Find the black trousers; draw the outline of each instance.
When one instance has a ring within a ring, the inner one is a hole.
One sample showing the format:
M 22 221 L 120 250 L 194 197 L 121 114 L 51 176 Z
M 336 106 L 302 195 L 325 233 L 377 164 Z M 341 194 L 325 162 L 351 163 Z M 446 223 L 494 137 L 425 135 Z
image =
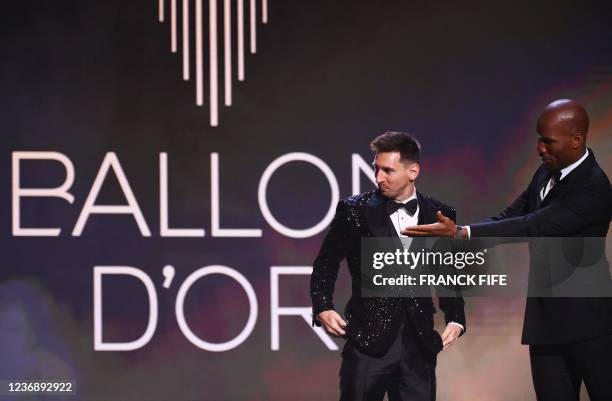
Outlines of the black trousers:
M 436 397 L 436 380 L 435 375 L 436 357 L 423 349 L 410 326 L 403 325 L 397 337 L 388 352 L 382 357 L 378 358 L 367 355 L 359 351 L 349 341 L 345 345 L 342 352 L 342 362 L 340 372 L 340 401 L 382 401 L 386 392 L 390 401 L 434 401 Z
M 610 366 L 612 362 L 612 334 L 568 344 L 545 346 L 530 346 L 530 356 L 532 375 L 535 390 L 538 401 L 579 401 L 579 394 L 583 379 L 591 401 L 612 401 L 612 370 Z

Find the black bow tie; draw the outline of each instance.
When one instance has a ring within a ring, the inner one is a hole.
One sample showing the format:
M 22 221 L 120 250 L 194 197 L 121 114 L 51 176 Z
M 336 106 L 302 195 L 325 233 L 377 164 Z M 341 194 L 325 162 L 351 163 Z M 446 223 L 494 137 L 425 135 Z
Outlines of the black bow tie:
M 404 208 L 409 215 L 412 216 L 414 215 L 418 207 L 418 203 L 417 199 L 413 199 L 406 203 L 401 203 L 393 201 L 388 201 L 386 205 L 387 210 L 389 214 L 395 213 L 398 209 Z

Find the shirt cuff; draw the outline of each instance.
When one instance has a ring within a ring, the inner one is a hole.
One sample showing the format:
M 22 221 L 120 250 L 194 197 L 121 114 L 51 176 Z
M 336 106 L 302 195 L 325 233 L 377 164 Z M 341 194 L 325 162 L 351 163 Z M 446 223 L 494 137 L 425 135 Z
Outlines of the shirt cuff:
M 449 324 L 455 325 L 461 328 L 462 332 L 466 330 L 465 329 L 464 326 L 458 323 L 454 322 L 452 322 L 452 321 L 447 324 L 451 325 Z
M 467 239 L 471 239 L 471 231 L 470 226 L 465 226 L 467 233 Z

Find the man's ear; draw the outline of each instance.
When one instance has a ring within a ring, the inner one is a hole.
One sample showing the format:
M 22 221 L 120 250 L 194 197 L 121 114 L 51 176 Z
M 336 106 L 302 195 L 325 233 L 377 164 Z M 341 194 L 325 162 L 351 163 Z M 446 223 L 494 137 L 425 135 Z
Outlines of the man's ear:
M 574 134 L 572 140 L 572 145 L 573 149 L 578 149 L 584 146 L 586 141 L 586 135 L 583 133 L 578 133 Z
M 413 163 L 408 166 L 409 176 L 410 181 L 415 181 L 418 176 L 420 171 L 420 167 L 419 163 L 415 162 L 416 163 Z

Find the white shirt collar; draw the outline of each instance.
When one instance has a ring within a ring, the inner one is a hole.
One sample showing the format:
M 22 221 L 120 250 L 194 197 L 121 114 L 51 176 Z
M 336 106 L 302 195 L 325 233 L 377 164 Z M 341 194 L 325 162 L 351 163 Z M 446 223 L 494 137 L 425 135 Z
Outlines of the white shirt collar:
M 560 180 L 561 180 L 577 167 L 588 157 L 589 153 L 588 149 L 586 149 L 586 151 L 584 155 L 578 160 L 572 164 L 560 170 L 561 175 L 560 176 Z

